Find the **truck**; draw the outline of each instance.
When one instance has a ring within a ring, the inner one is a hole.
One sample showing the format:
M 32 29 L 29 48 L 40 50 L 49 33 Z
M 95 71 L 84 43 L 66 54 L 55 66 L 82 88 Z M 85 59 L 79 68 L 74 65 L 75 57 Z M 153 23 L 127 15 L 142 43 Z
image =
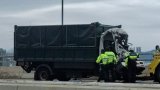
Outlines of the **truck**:
M 96 76 L 98 73 L 98 66 L 95 62 L 97 58 L 100 53 L 101 49 L 106 49 L 104 48 L 108 47 L 118 55 L 123 51 L 129 50 L 128 49 L 128 35 L 121 27 L 121 25 L 114 26 L 112 25 L 105 25 L 98 22 L 93 22 L 95 23 L 87 24 L 63 25 L 54 25 L 32 26 L 21 26 L 15 25 L 14 36 L 14 60 L 16 61 L 16 65 L 21 67 L 28 73 L 32 72 L 30 71 L 35 71 L 34 74 L 34 79 L 37 80 L 50 80 L 57 79 L 61 81 L 67 81 L 71 79 L 71 78 L 84 77 Z

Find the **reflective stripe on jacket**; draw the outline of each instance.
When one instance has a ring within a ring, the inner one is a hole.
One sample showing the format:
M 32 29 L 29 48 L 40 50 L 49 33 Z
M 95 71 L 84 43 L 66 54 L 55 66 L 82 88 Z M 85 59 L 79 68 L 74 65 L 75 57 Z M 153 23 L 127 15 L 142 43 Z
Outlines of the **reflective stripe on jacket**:
M 126 58 L 125 61 L 126 67 L 128 64 L 128 60 L 137 60 L 137 59 L 139 56 L 139 54 L 134 52 L 130 52 Z

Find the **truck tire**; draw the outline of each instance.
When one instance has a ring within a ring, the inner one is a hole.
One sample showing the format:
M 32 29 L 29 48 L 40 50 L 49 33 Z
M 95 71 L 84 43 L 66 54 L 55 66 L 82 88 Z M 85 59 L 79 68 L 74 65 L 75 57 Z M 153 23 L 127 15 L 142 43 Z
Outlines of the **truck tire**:
M 39 80 L 44 81 L 53 80 L 53 76 L 51 76 L 51 73 L 49 69 L 45 67 L 42 67 L 38 68 L 35 72 L 34 76 L 34 80 Z
M 158 65 L 158 66 L 155 73 L 155 77 L 156 81 L 158 81 L 160 84 L 160 65 Z
M 60 73 L 57 75 L 57 79 L 60 81 L 68 81 L 72 78 L 68 77 L 67 76 L 65 73 Z

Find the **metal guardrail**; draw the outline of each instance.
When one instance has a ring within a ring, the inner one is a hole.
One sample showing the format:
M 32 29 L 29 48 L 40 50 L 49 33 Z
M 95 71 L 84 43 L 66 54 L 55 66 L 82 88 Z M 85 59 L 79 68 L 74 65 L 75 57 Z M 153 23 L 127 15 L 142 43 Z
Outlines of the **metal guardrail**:
M 17 63 L 13 60 L 14 58 L 14 56 L 12 55 L 0 55 L 0 66 L 6 66 L 10 67 L 11 66 L 15 66 L 16 64 Z

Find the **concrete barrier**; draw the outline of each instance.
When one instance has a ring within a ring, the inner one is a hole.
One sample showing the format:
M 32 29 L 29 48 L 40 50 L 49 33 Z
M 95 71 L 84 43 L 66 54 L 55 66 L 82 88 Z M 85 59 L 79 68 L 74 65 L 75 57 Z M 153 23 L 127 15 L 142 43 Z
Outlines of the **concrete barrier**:
M 54 81 L 49 82 L 39 81 L 41 82 L 36 81 L 18 80 L 0 80 L 0 90 L 159 90 L 160 88 L 160 84 L 143 84 L 135 83 L 137 84 L 121 83 L 105 83 L 89 82 L 60 82 L 56 81 L 52 82 Z

